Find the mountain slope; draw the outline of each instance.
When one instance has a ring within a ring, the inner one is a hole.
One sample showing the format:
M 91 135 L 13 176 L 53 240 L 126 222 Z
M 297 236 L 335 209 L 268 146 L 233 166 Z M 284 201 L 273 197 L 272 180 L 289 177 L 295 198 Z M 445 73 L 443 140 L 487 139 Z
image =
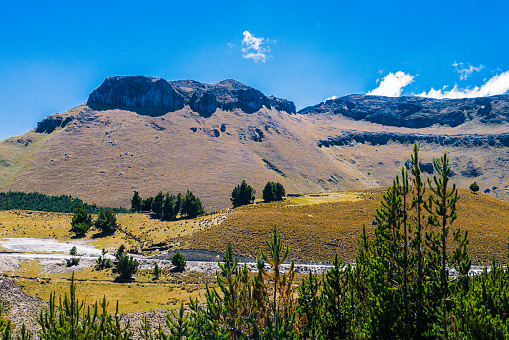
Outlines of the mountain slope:
M 164 79 L 137 76 L 107 78 L 103 84 L 90 95 L 87 103 L 64 113 L 50 116 L 39 122 L 37 128 L 21 136 L 9 138 L 0 143 L 0 187 L 4 190 L 38 191 L 49 194 L 64 194 L 77 196 L 89 202 L 113 206 L 129 206 L 133 191 L 138 190 L 143 198 L 161 191 L 175 193 L 189 189 L 204 201 L 207 210 L 228 207 L 231 190 L 244 179 L 255 187 L 260 198 L 263 186 L 268 180 L 281 182 L 288 193 L 317 192 L 386 186 L 405 163 L 414 140 L 419 140 L 424 166 L 446 151 L 450 154 L 454 167 L 454 180 L 461 186 L 466 187 L 475 180 L 497 198 L 507 198 L 505 163 L 509 161 L 507 136 L 508 96 L 459 101 L 417 100 L 413 98 L 390 98 L 354 95 L 323 103 L 297 112 L 292 102 L 264 94 L 232 79 L 215 84 L 204 84 L 190 80 L 168 82 Z M 460 124 L 455 117 L 462 109 L 465 118 Z M 416 124 L 434 118 L 433 124 Z M 449 143 L 459 139 L 462 143 Z

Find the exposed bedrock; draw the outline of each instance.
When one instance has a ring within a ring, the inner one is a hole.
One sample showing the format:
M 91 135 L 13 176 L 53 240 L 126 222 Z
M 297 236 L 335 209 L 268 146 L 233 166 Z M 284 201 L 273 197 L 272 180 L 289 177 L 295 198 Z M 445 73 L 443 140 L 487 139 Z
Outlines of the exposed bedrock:
M 384 125 L 412 128 L 422 128 L 429 127 L 435 124 L 446 125 L 453 127 L 460 125 L 467 121 L 478 119 L 479 122 L 489 124 L 498 124 L 509 121 L 509 95 L 501 95 L 481 98 L 445 99 L 440 100 L 415 96 L 407 97 L 386 97 L 363 95 L 351 95 L 326 101 L 314 106 L 307 107 L 299 111 L 299 114 L 339 114 L 357 120 L 363 120 Z
M 408 134 L 393 132 L 370 132 L 350 130 L 343 130 L 342 135 L 329 138 L 325 140 L 319 140 L 317 144 L 320 147 L 345 146 L 355 143 L 368 143 L 374 145 L 386 145 L 389 141 L 398 142 L 404 144 L 412 144 L 415 142 L 421 142 L 432 143 L 443 146 L 463 146 L 467 147 L 474 146 L 478 147 L 481 146 L 509 147 L 509 133 L 494 135 L 464 134 L 465 135 L 446 135 L 424 134 L 414 133 Z

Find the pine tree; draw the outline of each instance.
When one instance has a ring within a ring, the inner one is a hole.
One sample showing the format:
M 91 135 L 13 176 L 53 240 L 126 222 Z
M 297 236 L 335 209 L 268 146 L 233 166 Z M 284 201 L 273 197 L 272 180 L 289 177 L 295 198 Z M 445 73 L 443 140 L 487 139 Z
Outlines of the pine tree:
M 142 201 L 141 197 L 139 196 L 138 191 L 135 191 L 132 199 L 131 200 L 131 210 L 138 213 L 141 211 Z
M 202 206 L 200 199 L 195 196 L 192 192 L 188 190 L 185 196 L 182 201 L 181 210 L 181 214 L 185 214 L 186 215 L 190 218 L 194 218 L 205 213 L 205 212 Z
M 117 220 L 116 222 L 116 217 L 111 208 L 107 208 L 105 209 L 101 209 L 101 211 L 98 216 L 94 224 L 97 229 L 101 230 L 103 234 L 113 234 L 116 230 L 118 227 Z
M 230 200 L 231 200 L 234 208 L 237 207 L 253 203 L 255 196 L 256 191 L 249 185 L 243 180 L 241 184 L 235 187 L 232 192 Z
M 441 323 L 437 330 L 444 339 L 449 339 L 449 330 L 451 303 L 450 297 L 449 276 L 448 266 L 452 265 L 459 271 L 459 275 L 463 277 L 467 275 L 470 269 L 471 261 L 466 250 L 468 243 L 467 232 L 462 232 L 459 228 L 453 232 L 453 239 L 459 246 L 452 252 L 447 250 L 449 232 L 452 224 L 457 219 L 456 208 L 456 204 L 459 199 L 455 183 L 449 188 L 449 175 L 450 171 L 449 160 L 446 153 L 438 160 L 433 159 L 433 164 L 438 176 L 433 176 L 433 180 L 428 179 L 428 185 L 435 196 L 430 196 L 424 205 L 426 209 L 431 215 L 429 218 L 429 225 L 437 229 L 426 235 L 427 242 L 430 244 L 430 248 L 435 251 L 435 259 L 439 261 L 440 268 L 439 283 L 439 295 L 441 302 L 440 317 Z
M 71 231 L 75 233 L 79 237 L 83 237 L 93 224 L 91 215 L 88 213 L 86 208 L 84 204 L 80 204 L 76 209 L 72 219 L 71 226 Z
M 151 208 L 153 213 L 161 218 L 163 206 L 164 200 L 164 195 L 161 190 L 155 197 L 152 203 L 152 207 Z

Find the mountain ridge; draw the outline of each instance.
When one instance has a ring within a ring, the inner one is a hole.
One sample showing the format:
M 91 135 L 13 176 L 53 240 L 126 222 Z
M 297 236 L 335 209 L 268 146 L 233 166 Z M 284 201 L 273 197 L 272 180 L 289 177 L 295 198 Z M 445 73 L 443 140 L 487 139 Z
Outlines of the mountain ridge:
M 509 164 L 508 111 L 509 95 L 463 100 L 434 100 L 410 97 L 396 98 L 353 95 L 327 101 L 295 112 L 294 102 L 270 96 L 232 79 L 213 84 L 206 84 L 190 80 L 167 81 L 162 78 L 141 77 L 109 77 L 91 94 L 87 103 L 63 113 L 51 115 L 40 121 L 35 129 L 20 136 L 5 139 L 0 144 L 0 189 L 77 196 L 85 201 L 111 206 L 128 206 L 134 190 L 138 190 L 143 197 L 155 195 L 159 191 L 174 193 L 190 190 L 203 200 L 207 210 L 230 206 L 229 197 L 234 186 L 245 180 L 260 193 L 268 180 L 283 183 L 288 193 L 314 193 L 379 187 L 391 184 L 392 178 L 403 167 L 414 140 L 420 144 L 422 164 L 430 164 L 433 158 L 448 151 L 456 175 L 454 179 L 460 187 L 467 188 L 473 180 L 495 197 L 509 199 L 508 176 L 505 170 Z M 451 124 L 458 112 L 465 118 L 461 124 Z M 433 117 L 435 111 L 438 118 L 431 124 L 418 125 Z M 408 104 L 420 105 L 421 109 L 410 106 L 400 106 Z

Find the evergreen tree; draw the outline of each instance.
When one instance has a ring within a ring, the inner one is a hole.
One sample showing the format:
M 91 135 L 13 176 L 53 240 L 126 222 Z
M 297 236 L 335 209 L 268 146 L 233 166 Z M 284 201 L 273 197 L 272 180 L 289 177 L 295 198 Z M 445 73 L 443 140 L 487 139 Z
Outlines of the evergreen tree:
M 255 190 L 243 180 L 241 184 L 235 187 L 232 192 L 230 201 L 231 199 L 233 206 L 233 207 L 237 207 L 253 203 L 253 202 L 255 198 Z
M 470 186 L 469 189 L 474 193 L 475 193 L 480 190 L 480 188 L 478 184 L 474 181 Z
M 97 229 L 101 230 L 103 234 L 113 234 L 116 230 L 118 227 L 115 214 L 113 212 L 110 208 L 105 208 L 107 209 L 101 209 L 101 211 L 98 216 L 94 224 Z
M 154 197 L 149 197 L 147 198 L 142 200 L 141 207 L 141 211 L 147 212 L 151 211 L 153 202 L 154 201 Z
M 164 195 L 161 190 L 155 197 L 152 203 L 152 207 L 151 208 L 153 213 L 160 217 L 162 216 L 162 212 L 164 200 Z
M 172 256 L 171 261 L 172 265 L 175 266 L 175 271 L 181 272 L 184 271 L 187 263 L 184 257 L 181 253 L 177 252 Z
M 200 199 L 195 196 L 192 192 L 188 190 L 185 197 L 182 199 L 181 210 L 181 214 L 186 215 L 190 218 L 194 218 L 205 213 L 205 212 L 202 206 Z
M 139 213 L 141 210 L 142 204 L 142 200 L 138 193 L 138 191 L 135 191 L 132 199 L 131 200 L 131 210 Z
M 86 205 L 80 204 L 76 209 L 72 219 L 71 226 L 71 231 L 75 233 L 79 237 L 83 237 L 93 224 L 91 215 L 87 212 Z
M 266 202 L 270 202 L 274 200 L 274 182 L 269 182 L 271 181 L 267 182 L 262 192 L 262 196 L 264 201 Z

